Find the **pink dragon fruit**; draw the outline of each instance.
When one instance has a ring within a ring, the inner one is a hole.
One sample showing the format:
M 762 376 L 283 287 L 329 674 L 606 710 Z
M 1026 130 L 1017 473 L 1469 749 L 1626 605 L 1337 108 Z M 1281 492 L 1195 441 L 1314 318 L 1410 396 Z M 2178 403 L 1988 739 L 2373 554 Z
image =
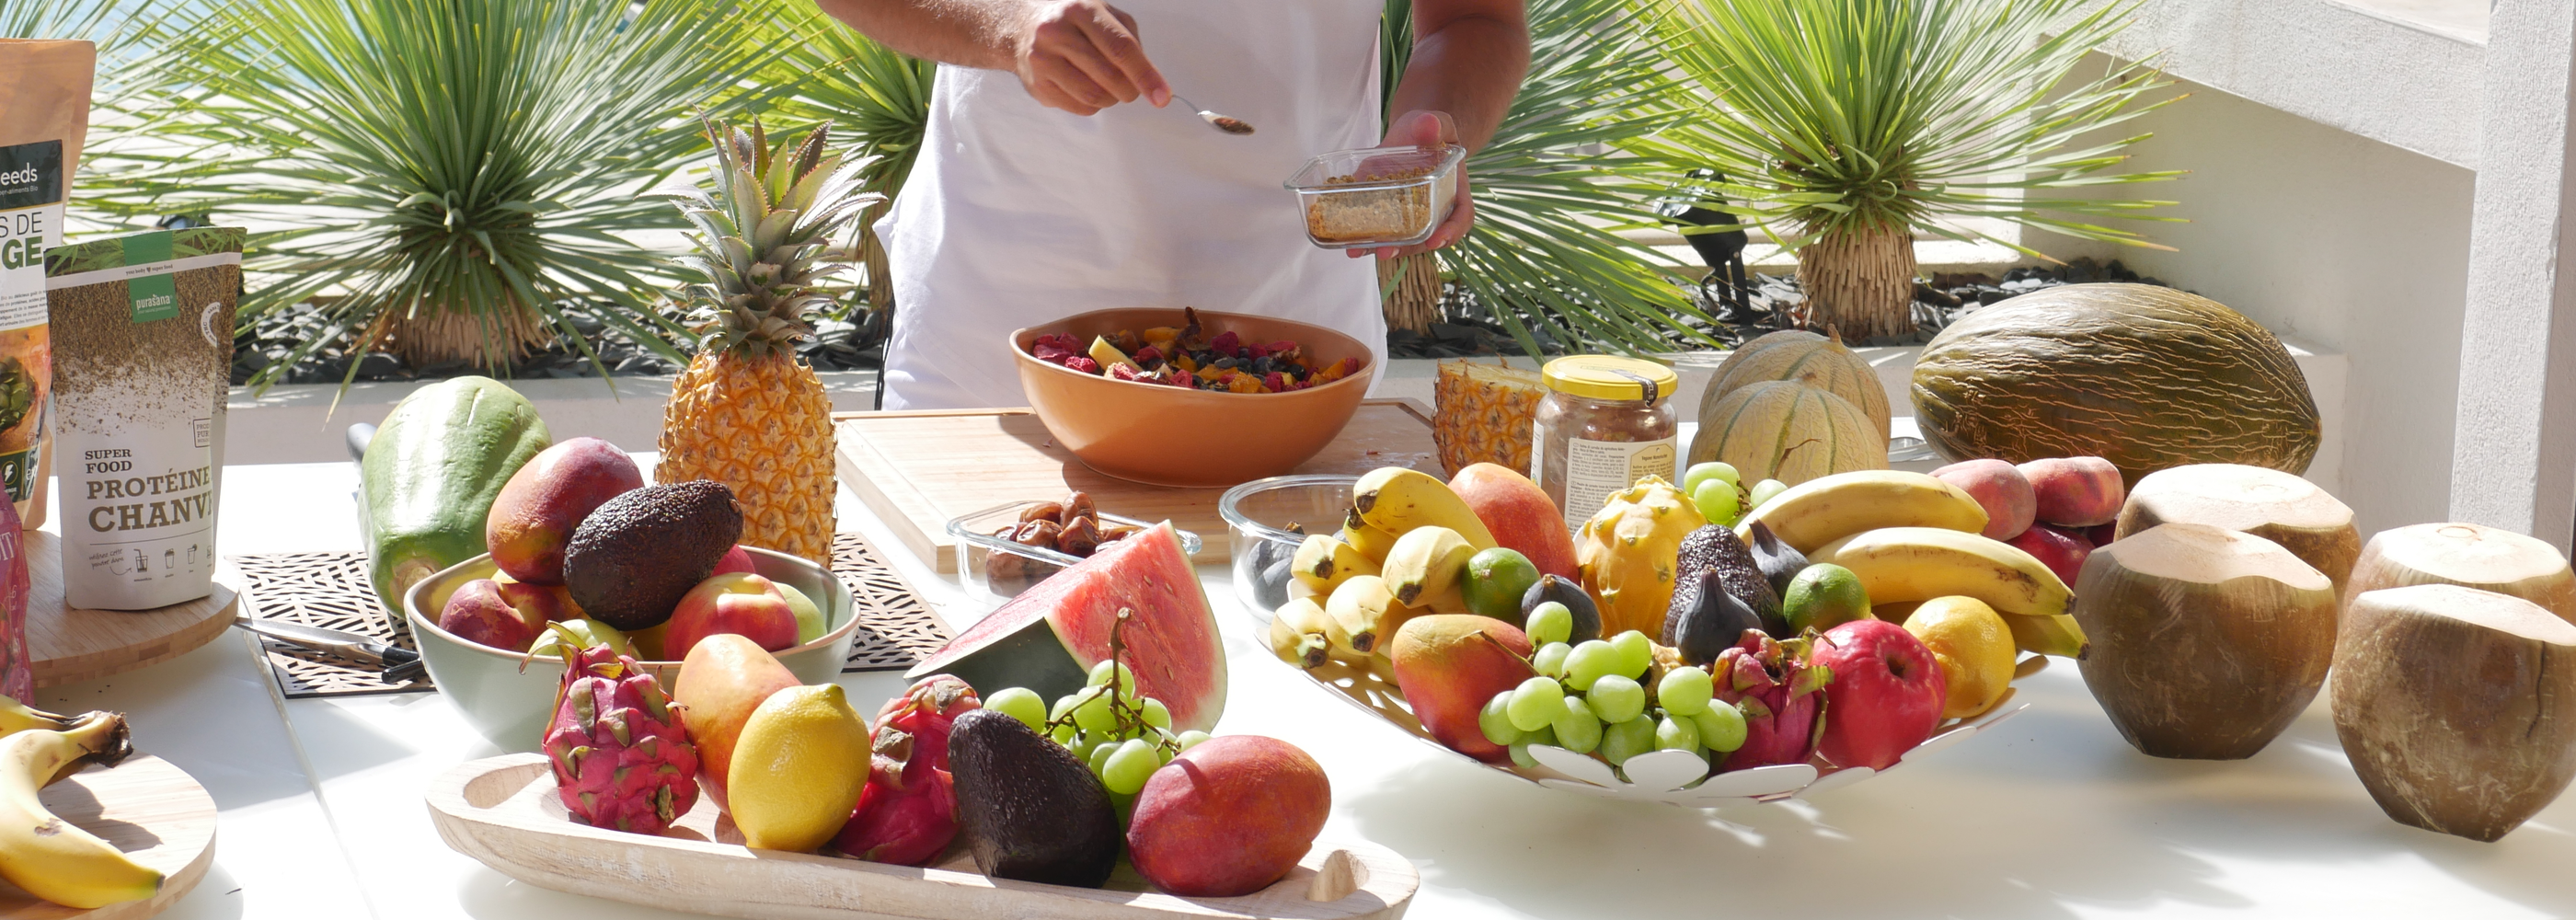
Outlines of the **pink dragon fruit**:
M 877 862 L 905 865 L 925 865 L 945 852 L 958 830 L 953 782 L 949 767 L 949 737 L 955 719 L 980 707 L 980 700 L 968 683 L 943 673 L 921 679 L 904 694 L 888 701 L 874 721 L 871 772 L 851 817 L 835 839 L 834 847 L 842 854 Z
M 1727 756 L 1719 772 L 1769 765 L 1805 763 L 1814 755 L 1825 723 L 1823 686 L 1832 680 L 1832 672 L 1823 665 L 1809 663 L 1810 641 L 1803 638 L 1780 642 L 1756 630 L 1747 630 L 1738 645 L 1723 650 L 1712 668 L 1717 679 L 1717 697 L 1739 708 L 1748 728 L 1745 743 Z
M 565 642 L 567 671 L 544 743 L 564 806 L 578 819 L 593 826 L 657 835 L 694 806 L 697 796 L 698 754 L 667 695 L 649 671 L 603 644 L 577 653 Z

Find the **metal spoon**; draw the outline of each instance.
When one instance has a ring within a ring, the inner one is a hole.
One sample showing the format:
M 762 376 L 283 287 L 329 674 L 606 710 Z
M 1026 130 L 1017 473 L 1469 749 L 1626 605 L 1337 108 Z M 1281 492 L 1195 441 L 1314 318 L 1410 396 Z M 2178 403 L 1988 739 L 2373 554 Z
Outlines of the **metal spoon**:
M 1185 98 L 1174 94 L 1171 98 L 1194 110 L 1199 117 L 1218 130 L 1231 135 L 1249 135 L 1255 132 L 1254 126 L 1242 120 L 1199 107 Z

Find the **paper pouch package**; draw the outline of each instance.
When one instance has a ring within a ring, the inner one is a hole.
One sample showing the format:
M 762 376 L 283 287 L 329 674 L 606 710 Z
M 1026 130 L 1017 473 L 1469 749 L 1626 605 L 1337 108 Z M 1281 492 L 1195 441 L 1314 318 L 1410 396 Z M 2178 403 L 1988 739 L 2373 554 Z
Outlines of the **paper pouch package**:
M 96 62 L 95 46 L 88 41 L 0 39 L 0 482 L 28 531 L 46 522 L 46 409 L 51 370 L 43 252 L 65 240 L 65 204 L 85 141 Z
M 209 227 L 98 238 L 49 249 L 46 258 L 54 355 L 53 403 L 66 601 L 73 608 L 110 610 L 150 609 L 205 597 L 211 590 L 234 316 L 244 235 L 239 228 Z

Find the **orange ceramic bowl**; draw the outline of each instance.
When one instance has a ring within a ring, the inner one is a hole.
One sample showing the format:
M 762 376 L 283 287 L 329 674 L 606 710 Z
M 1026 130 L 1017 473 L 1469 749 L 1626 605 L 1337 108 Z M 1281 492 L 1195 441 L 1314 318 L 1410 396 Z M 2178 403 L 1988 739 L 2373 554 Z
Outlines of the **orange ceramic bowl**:
M 1356 356 L 1362 368 L 1348 377 L 1308 389 L 1276 394 L 1222 393 L 1118 380 L 1040 361 L 1031 354 L 1031 343 L 1041 335 L 1068 335 L 1085 344 L 1097 336 L 1181 323 L 1179 308 L 1127 308 L 1092 312 L 1012 332 L 1011 343 L 1026 398 L 1052 436 L 1094 471 L 1135 482 L 1176 487 L 1225 487 L 1290 471 L 1326 447 L 1353 416 L 1377 370 L 1376 359 L 1360 340 L 1322 326 L 1268 317 L 1198 310 L 1205 336 L 1233 331 L 1249 342 L 1296 341 L 1323 365 Z

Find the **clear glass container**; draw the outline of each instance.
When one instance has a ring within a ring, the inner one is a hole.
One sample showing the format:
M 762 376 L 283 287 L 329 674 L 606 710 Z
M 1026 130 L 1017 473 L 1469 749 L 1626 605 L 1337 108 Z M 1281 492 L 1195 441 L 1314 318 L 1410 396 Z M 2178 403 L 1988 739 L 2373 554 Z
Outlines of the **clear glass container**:
M 1678 481 L 1678 417 L 1671 398 L 1680 380 L 1671 367 L 1640 359 L 1582 354 L 1554 359 L 1543 367 L 1542 377 L 1550 391 L 1535 408 L 1531 477 L 1562 511 L 1569 529 L 1577 529 L 1606 503 L 1609 496 L 1650 475 Z
M 1237 597 L 1256 625 L 1266 629 L 1272 612 L 1288 598 L 1293 581 L 1289 573 L 1290 559 L 1308 534 L 1337 533 L 1351 507 L 1357 477 L 1345 475 L 1291 475 L 1254 480 L 1229 489 L 1220 499 L 1219 512 L 1229 526 L 1232 575 Z
M 1460 145 L 1427 148 L 1408 146 L 1350 149 L 1323 154 L 1308 161 L 1285 185 L 1298 194 L 1309 238 L 1316 246 L 1331 249 L 1412 245 L 1426 241 L 1452 210 L 1457 186 L 1454 175 L 1466 152 Z
M 958 578 L 969 596 L 990 610 L 1066 567 L 1079 562 L 1081 558 L 1051 549 L 1020 544 L 996 535 L 996 531 L 1019 522 L 1022 512 L 1047 501 L 1024 499 L 950 519 L 946 531 L 957 540 Z M 1103 526 L 1149 527 L 1152 523 L 1103 512 L 1096 513 Z M 1187 530 L 1174 531 L 1185 553 L 1194 556 L 1204 546 L 1199 537 Z

